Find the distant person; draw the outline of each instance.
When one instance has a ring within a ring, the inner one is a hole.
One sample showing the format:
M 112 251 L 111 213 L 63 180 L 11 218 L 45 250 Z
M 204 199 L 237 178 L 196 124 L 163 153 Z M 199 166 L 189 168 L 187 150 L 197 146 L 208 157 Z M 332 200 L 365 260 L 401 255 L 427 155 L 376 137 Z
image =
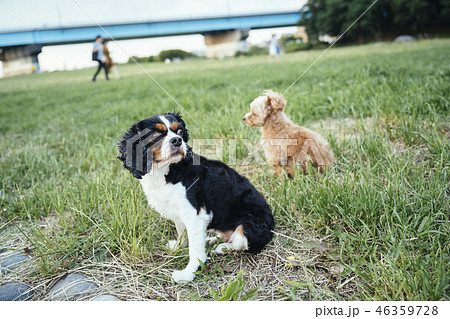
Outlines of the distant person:
M 272 37 L 269 44 L 269 55 L 272 56 L 277 56 L 278 54 L 277 46 L 278 40 L 277 42 L 276 35 L 274 34 L 272 34 Z
M 103 52 L 103 40 L 101 36 L 99 34 L 93 44 L 92 56 L 92 60 L 96 61 L 100 64 L 98 64 L 98 68 L 92 80 L 94 82 L 96 81 L 96 77 L 100 72 L 102 68 L 103 68 L 105 72 L 105 76 L 106 80 L 109 80 L 108 75 L 107 69 L 105 63 L 104 64 L 105 58 Z
M 110 42 L 106 40 L 103 40 L 103 53 L 105 57 L 105 61 L 106 69 L 108 74 L 108 76 L 112 69 L 116 78 L 116 79 L 120 79 L 120 76 L 117 68 L 115 64 L 110 55 L 110 52 L 107 45 Z

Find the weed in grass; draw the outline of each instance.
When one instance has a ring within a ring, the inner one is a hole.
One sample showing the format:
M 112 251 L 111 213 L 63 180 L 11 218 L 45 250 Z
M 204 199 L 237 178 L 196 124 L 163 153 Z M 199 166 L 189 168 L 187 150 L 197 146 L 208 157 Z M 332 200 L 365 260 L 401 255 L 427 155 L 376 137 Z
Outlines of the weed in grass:
M 255 297 L 259 288 L 254 288 L 244 294 L 245 281 L 243 278 L 245 271 L 242 270 L 238 272 L 235 280 L 231 280 L 228 285 L 225 285 L 218 291 L 210 289 L 211 294 L 214 300 L 219 301 L 244 301 L 249 300 Z

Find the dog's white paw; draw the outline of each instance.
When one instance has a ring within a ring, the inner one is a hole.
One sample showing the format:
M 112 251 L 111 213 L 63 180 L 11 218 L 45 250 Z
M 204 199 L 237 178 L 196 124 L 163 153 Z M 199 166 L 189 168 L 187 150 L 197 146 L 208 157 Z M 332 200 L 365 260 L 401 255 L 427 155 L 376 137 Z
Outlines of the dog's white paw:
M 172 273 L 172 278 L 176 283 L 189 282 L 193 280 L 195 276 L 195 274 L 189 271 L 184 270 L 180 271 L 176 270 Z
M 169 240 L 167 244 L 166 243 L 166 248 L 170 250 L 175 250 L 176 246 L 177 248 L 178 242 L 177 240 Z
M 217 237 L 208 237 L 207 236 L 206 241 L 209 245 L 213 245 L 213 244 L 217 243 L 218 239 Z
M 228 253 L 230 249 L 230 245 L 226 243 L 220 243 L 213 251 L 213 252 L 219 254 L 223 254 Z

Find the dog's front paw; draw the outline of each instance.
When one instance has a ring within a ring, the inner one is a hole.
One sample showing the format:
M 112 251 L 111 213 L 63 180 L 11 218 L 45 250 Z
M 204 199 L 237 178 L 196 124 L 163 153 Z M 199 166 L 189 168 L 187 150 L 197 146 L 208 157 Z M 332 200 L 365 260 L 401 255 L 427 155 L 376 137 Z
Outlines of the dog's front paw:
M 195 274 L 191 272 L 185 270 L 181 271 L 175 270 L 172 274 L 172 279 L 177 283 L 188 282 L 193 280 L 195 276 Z

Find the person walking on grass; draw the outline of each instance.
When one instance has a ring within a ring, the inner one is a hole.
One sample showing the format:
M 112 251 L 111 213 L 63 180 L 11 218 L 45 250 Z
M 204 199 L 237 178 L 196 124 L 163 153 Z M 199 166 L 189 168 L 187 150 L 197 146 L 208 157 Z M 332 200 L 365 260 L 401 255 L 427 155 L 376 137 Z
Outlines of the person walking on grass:
M 111 57 L 109 49 L 107 44 L 110 43 L 106 40 L 103 40 L 103 51 L 105 58 L 105 62 L 106 68 L 108 75 L 113 69 L 116 80 L 117 79 L 120 79 L 120 76 L 117 68 L 114 62 Z
M 106 80 L 109 80 L 108 75 L 107 69 L 105 63 L 104 64 L 105 58 L 103 52 L 103 40 L 101 36 L 99 34 L 93 44 L 92 56 L 92 60 L 97 61 L 98 63 L 98 67 L 96 72 L 93 77 L 92 81 L 95 82 L 97 76 L 100 72 L 102 68 L 103 68 L 105 72 L 105 76 Z

